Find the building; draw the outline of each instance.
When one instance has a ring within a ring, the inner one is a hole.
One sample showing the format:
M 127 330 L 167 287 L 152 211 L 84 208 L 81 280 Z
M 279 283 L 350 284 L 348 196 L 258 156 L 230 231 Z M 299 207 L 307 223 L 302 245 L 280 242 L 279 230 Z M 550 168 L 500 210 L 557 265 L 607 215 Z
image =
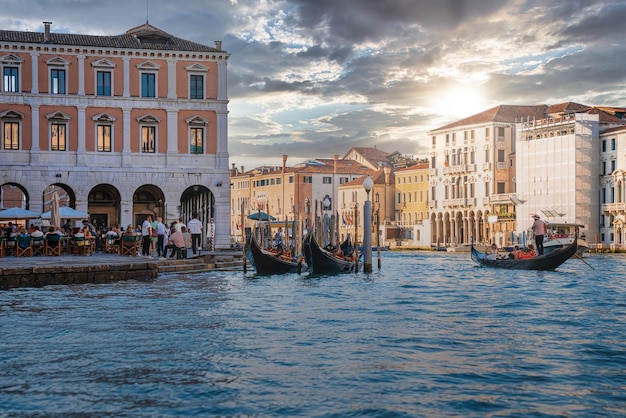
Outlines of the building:
M 520 123 L 517 146 L 517 196 L 519 200 L 517 226 L 518 231 L 526 231 L 531 223 L 530 215 L 536 213 L 549 222 L 582 224 L 586 228 L 580 232 L 584 234 L 588 243 L 594 245 L 600 244 L 609 245 L 613 242 L 615 227 L 621 237 L 622 232 L 619 205 L 612 205 L 615 200 L 614 185 L 619 185 L 624 166 L 617 150 L 617 139 L 626 126 L 626 120 L 622 120 L 623 110 L 608 108 L 603 109 L 569 102 L 547 107 L 542 118 L 527 118 Z M 623 202 L 623 198 L 618 195 L 616 200 Z M 617 225 L 613 226 L 613 219 L 617 219 Z
M 626 126 L 607 129 L 600 134 L 600 200 L 601 208 L 598 243 L 604 247 L 614 245 L 615 250 L 626 251 L 626 133 Z
M 428 201 L 429 187 L 429 162 L 426 160 L 415 164 L 395 171 L 395 177 L 396 197 L 395 201 L 396 221 L 396 225 L 401 231 L 395 235 L 402 238 L 396 241 L 401 246 L 424 248 L 430 248 L 430 226 Z
M 429 212 L 430 218 L 431 243 L 440 246 L 471 242 L 495 242 L 501 247 L 511 243 L 511 234 L 515 232 L 515 184 L 512 180 L 515 172 L 515 152 L 516 124 L 524 118 L 539 118 L 544 115 L 545 105 L 533 106 L 517 106 L 501 105 L 430 131 L 431 145 L 429 178 L 430 184 Z
M 106 36 L 54 33 L 50 22 L 44 22 L 44 32 L 0 31 L 0 70 L 3 76 L 0 99 L 2 190 L 7 186 L 20 188 L 25 207 L 40 213 L 47 203 L 44 198 L 51 187 L 62 188 L 68 196 L 70 206 L 90 214 L 91 221 L 98 226 L 140 224 L 146 215 L 161 216 L 168 220 L 181 216 L 186 220 L 197 210 L 207 232 L 214 226 L 215 248 L 226 248 L 229 243 L 229 175 L 227 137 L 228 98 L 226 89 L 228 53 L 221 48 L 221 42 L 208 46 L 175 37 L 147 23 L 131 29 L 122 35 Z
M 342 209 L 336 206 L 338 186 L 374 171 L 357 161 L 341 159 L 335 154 L 332 159 L 319 158 L 305 161 L 291 167 L 287 166 L 288 155 L 282 155 L 282 166 L 264 166 L 245 171 L 243 167 L 237 169 L 233 163 L 231 171 L 231 223 L 233 234 L 230 241 L 239 242 L 244 238 L 241 232 L 242 227 L 250 226 L 246 219 L 249 214 L 258 210 L 267 211 L 280 222 L 291 222 L 296 218 L 302 220 L 307 217 L 307 207 L 310 211 L 310 218 L 325 211 L 330 214 L 335 214 Z M 329 205 L 325 208 L 321 204 L 327 197 Z

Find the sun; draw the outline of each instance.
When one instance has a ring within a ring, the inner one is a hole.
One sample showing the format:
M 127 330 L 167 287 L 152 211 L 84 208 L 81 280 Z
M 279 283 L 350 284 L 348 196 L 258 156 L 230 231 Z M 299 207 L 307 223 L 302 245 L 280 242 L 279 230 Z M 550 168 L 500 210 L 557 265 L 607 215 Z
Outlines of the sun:
M 472 115 L 486 110 L 488 105 L 484 93 L 479 87 L 463 85 L 455 85 L 457 86 L 447 88 L 444 90 L 432 100 L 431 109 L 435 114 L 448 114 L 453 113 L 460 117 Z

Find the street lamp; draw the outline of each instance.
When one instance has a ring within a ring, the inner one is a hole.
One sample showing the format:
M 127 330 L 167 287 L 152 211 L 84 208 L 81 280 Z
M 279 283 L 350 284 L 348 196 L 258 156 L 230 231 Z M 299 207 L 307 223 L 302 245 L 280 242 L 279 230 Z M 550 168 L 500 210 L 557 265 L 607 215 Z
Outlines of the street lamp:
M 374 185 L 374 183 L 371 177 L 367 176 L 363 183 L 363 186 L 367 195 L 363 211 L 364 228 L 363 243 L 363 271 L 366 273 L 371 273 L 372 271 L 372 209 L 369 195 Z
M 326 247 L 329 243 L 329 225 L 328 210 L 330 209 L 331 201 L 328 195 L 326 195 L 322 201 L 323 205 L 324 212 L 323 229 L 323 237 L 324 247 Z

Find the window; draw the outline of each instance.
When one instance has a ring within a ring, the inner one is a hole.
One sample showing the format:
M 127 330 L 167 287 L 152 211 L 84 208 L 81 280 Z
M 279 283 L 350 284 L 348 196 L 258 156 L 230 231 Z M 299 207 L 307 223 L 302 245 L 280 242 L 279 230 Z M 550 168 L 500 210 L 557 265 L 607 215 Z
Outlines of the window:
M 67 132 L 68 122 L 71 117 L 63 112 L 54 112 L 44 116 L 48 119 L 50 124 L 50 149 L 53 151 L 67 151 L 68 130 Z
M 323 177 L 323 184 L 332 184 L 332 177 L 325 177 L 327 176 Z
M 97 152 L 111 152 L 112 150 L 111 125 L 97 125 Z
M 204 127 L 190 127 L 190 154 L 203 154 L 204 134 Z
M 156 97 L 156 73 L 141 73 L 141 97 L 148 97 L 152 98 Z
M 615 171 L 616 169 L 616 160 L 611 160 L 611 173 Z
M 4 149 L 9 150 L 19 150 L 19 123 L 14 121 L 4 122 Z
M 288 182 L 290 183 L 294 183 L 294 176 L 289 176 Z
M 491 183 L 487 182 L 485 184 L 485 197 L 489 197 L 490 195 L 490 184 Z
M 606 162 L 604 161 L 602 161 L 601 166 L 601 175 L 606 175 Z
M 58 69 L 54 68 L 50 70 L 51 78 L 51 94 L 66 94 L 66 69 Z
M 156 126 L 141 126 L 141 152 L 146 153 L 156 153 Z
M 340 177 L 340 184 L 344 184 L 348 182 L 349 182 L 349 177 Z
M 311 184 L 312 182 L 312 176 L 303 176 L 303 183 L 307 183 Z
M 504 194 L 505 192 L 505 183 L 503 182 L 498 182 L 497 185 L 497 194 Z
M 602 152 L 606 152 L 606 140 L 602 140 L 601 144 L 601 148 Z
M 613 138 L 611 140 L 611 150 L 614 151 L 616 150 L 616 140 L 617 139 Z
M 99 96 L 111 96 L 111 71 L 97 71 L 96 75 L 97 81 L 97 90 L 96 94 Z
M 190 75 L 190 99 L 204 99 L 204 76 L 200 75 Z
M 3 92 L 19 92 L 19 78 L 18 73 L 19 67 L 3 67 Z
M 52 122 L 51 125 L 51 151 L 67 151 L 67 127 L 66 123 Z
M 498 150 L 498 162 L 505 162 L 505 151 L 503 150 Z

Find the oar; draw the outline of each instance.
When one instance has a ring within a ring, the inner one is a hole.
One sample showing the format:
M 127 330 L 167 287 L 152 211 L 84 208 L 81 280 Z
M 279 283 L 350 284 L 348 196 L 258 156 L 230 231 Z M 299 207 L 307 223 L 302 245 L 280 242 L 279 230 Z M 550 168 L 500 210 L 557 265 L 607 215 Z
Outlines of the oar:
M 596 269 L 587 262 L 576 252 L 574 255 L 575 256 L 582 261 L 593 270 L 595 270 Z M 561 242 L 558 238 L 554 238 L 556 241 L 565 246 L 568 245 Z M 574 239 L 577 239 L 577 235 L 578 237 L 577 233 Z

